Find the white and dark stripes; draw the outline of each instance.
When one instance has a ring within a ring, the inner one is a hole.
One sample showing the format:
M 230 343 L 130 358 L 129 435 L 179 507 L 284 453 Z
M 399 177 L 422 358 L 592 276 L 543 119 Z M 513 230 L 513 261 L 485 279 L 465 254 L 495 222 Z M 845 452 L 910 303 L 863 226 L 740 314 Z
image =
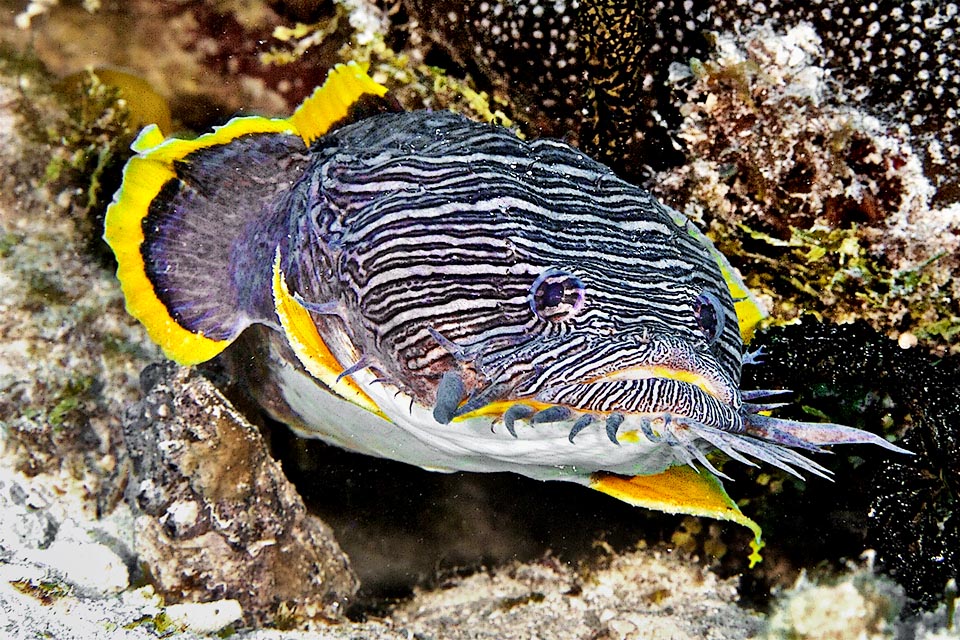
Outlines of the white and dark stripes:
M 380 115 L 346 127 L 320 140 L 311 150 L 314 160 L 300 189 L 313 196 L 307 219 L 298 224 L 299 244 L 321 259 L 292 264 L 296 288 L 309 300 L 340 300 L 349 311 L 347 324 L 356 345 L 396 384 L 430 405 L 442 374 L 456 363 L 434 336 L 435 331 L 471 355 L 478 386 L 494 386 L 507 396 L 533 396 L 542 390 L 646 362 L 675 364 L 716 382 L 737 404 L 741 345 L 732 301 L 710 251 L 675 222 L 675 216 L 643 190 L 622 181 L 605 168 L 565 144 L 552 141 L 523 142 L 506 130 L 472 122 L 446 111 Z M 550 269 L 568 273 L 584 286 L 584 303 L 578 313 L 557 323 L 535 316 L 528 301 L 532 284 Z M 708 345 L 693 313 L 696 297 L 705 290 L 722 302 L 727 327 L 714 345 Z M 679 388 L 657 398 L 700 415 L 699 401 Z M 612 385 L 625 407 L 644 404 L 621 385 Z M 333 273 L 317 273 L 313 264 L 329 265 Z M 636 394 L 650 393 L 647 383 L 634 388 Z

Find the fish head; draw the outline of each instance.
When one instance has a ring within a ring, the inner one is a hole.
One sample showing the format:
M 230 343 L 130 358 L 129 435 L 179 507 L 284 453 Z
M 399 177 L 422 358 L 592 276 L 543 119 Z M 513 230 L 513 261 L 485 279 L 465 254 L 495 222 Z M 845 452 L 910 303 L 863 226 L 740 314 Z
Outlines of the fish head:
M 561 405 L 577 415 L 623 413 L 657 415 L 671 411 L 707 421 L 720 403 L 734 412 L 740 403 L 739 386 L 742 345 L 733 298 L 711 245 L 681 214 L 657 202 L 652 196 L 566 148 L 565 167 L 556 162 L 516 163 L 516 179 L 501 166 L 498 179 L 524 188 L 438 195 L 421 184 L 393 184 L 393 191 L 363 209 L 391 210 L 395 200 L 407 208 L 393 220 L 385 214 L 359 225 L 361 214 L 338 225 L 336 264 L 342 297 L 350 311 L 342 315 L 357 346 L 377 370 L 379 379 L 391 382 L 424 406 L 458 403 L 446 413 L 452 419 L 479 411 L 494 415 L 519 402 L 540 409 Z M 338 160 L 334 184 L 363 182 L 348 162 Z M 440 388 L 443 377 L 456 375 L 464 393 L 452 401 Z M 459 180 L 470 181 L 473 168 L 465 166 Z M 357 204 L 337 202 L 339 212 Z M 536 157 L 542 142 L 525 152 Z M 557 190 L 561 177 L 568 186 Z
M 470 387 L 457 411 L 461 416 L 496 402 L 504 407 L 517 402 L 566 407 L 575 412 L 659 414 L 663 412 L 684 413 L 702 420 L 706 409 L 697 406 L 706 396 L 735 408 L 739 405 L 740 351 L 742 347 L 732 298 L 709 252 L 662 215 L 653 223 L 646 212 L 643 234 L 632 233 L 619 224 L 574 225 L 583 236 L 592 238 L 594 247 L 584 251 L 582 259 L 551 250 L 549 242 L 520 244 L 514 238 L 503 241 L 504 253 L 517 259 L 479 287 L 488 293 L 466 298 L 451 323 L 437 308 L 437 322 L 421 325 L 420 352 L 407 362 L 439 364 L 438 371 L 458 370 Z
M 739 389 L 743 349 L 737 306 L 750 296 L 730 265 L 686 217 L 561 141 L 522 141 L 508 131 L 474 123 L 453 114 L 424 112 L 374 117 L 338 131 L 311 148 L 315 160 L 303 188 L 300 243 L 281 270 L 304 295 L 335 310 L 336 319 L 319 318 L 321 343 L 350 347 L 333 351 L 345 373 L 315 367 L 336 385 L 348 373 L 366 404 L 429 449 L 449 453 L 447 468 L 553 473 L 557 467 L 640 475 L 656 473 L 672 465 L 697 463 L 714 470 L 704 453 L 718 448 L 741 462 L 748 455 L 790 470 L 793 465 L 822 475 L 822 468 L 781 445 L 817 450 L 821 444 L 874 441 L 841 425 L 814 425 L 770 418 Z M 578 436 L 592 422 L 606 425 Z M 507 428 L 491 435 L 490 427 L 502 423 Z M 753 391 L 751 400 L 774 393 Z

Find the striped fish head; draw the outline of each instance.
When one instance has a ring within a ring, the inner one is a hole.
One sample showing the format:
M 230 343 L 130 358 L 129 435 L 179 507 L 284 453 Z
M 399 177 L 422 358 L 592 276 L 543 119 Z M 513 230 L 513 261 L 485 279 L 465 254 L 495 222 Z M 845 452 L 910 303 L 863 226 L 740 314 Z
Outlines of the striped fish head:
M 241 117 L 193 140 L 165 139 L 154 126 L 139 135 L 120 190 L 106 213 L 104 237 L 114 250 L 128 308 L 170 357 L 184 365 L 208 361 L 241 337 L 251 349 L 233 352 L 239 369 L 264 408 L 302 434 L 354 450 L 441 470 L 512 471 L 536 478 L 576 481 L 635 505 L 737 521 L 760 533 L 723 491 L 705 454 L 715 448 L 748 465 L 754 458 L 795 473 L 794 466 L 824 476 L 830 472 L 787 447 L 816 451 L 826 444 L 869 443 L 904 452 L 878 436 L 840 425 L 797 422 L 764 415 L 774 405 L 753 403 L 775 391 L 739 391 L 742 342 L 736 312 L 751 310 L 749 294 L 729 264 L 687 219 L 561 141 L 521 141 L 513 133 L 445 112 L 381 113 L 387 88 L 374 82 L 358 64 L 336 66 L 325 83 L 287 119 Z
M 604 420 L 614 414 L 647 418 L 669 414 L 688 417 L 722 429 L 736 429 L 742 344 L 733 300 L 709 241 L 683 216 L 569 146 L 555 141 L 522 142 L 509 132 L 471 122 L 449 113 L 390 115 L 365 121 L 331 135 L 318 176 L 328 219 L 317 223 L 317 234 L 335 256 L 326 261 L 339 266 L 340 297 L 352 309 L 343 316 L 356 346 L 382 379 L 404 391 L 420 405 L 434 407 L 439 422 L 536 410 L 533 422 L 552 417 L 572 422 L 587 415 Z
M 690 417 L 719 428 L 736 428 L 730 416 L 740 405 L 739 383 L 741 342 L 732 298 L 710 253 L 665 210 L 651 200 L 634 210 L 632 217 L 618 217 L 609 212 L 596 220 L 571 219 L 543 220 L 542 236 L 534 243 L 519 236 L 489 236 L 483 241 L 513 260 L 479 277 L 487 265 L 465 260 L 457 268 L 473 275 L 459 286 L 478 286 L 477 292 L 449 316 L 449 299 L 441 298 L 437 307 L 421 306 L 425 313 L 437 312 L 431 325 L 422 327 L 436 344 L 417 354 L 416 362 L 437 362 L 440 371 L 457 371 L 466 384 L 465 395 L 454 415 L 498 411 L 519 402 L 539 411 L 558 406 L 570 411 L 553 410 L 553 415 L 609 417 L 613 413 L 653 416 L 668 413 Z M 593 247 L 565 255 L 563 246 L 551 242 L 564 235 Z M 443 276 L 434 283 L 449 289 L 455 283 Z

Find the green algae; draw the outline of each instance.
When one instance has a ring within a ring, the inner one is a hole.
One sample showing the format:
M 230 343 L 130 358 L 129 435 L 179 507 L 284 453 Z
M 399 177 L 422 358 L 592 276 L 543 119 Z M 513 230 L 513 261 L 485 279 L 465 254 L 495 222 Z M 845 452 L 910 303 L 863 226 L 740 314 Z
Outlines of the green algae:
M 132 630 L 141 627 L 145 627 L 151 629 L 160 637 L 165 637 L 170 635 L 178 630 L 178 625 L 166 612 L 162 611 L 154 615 L 144 615 L 126 624 L 123 628 L 127 630 Z
M 18 591 L 36 599 L 45 605 L 51 605 L 57 600 L 71 594 L 71 590 L 68 586 L 56 581 L 46 580 L 16 580 L 8 583 Z
M 938 212 L 931 209 L 929 184 L 920 170 L 916 152 L 896 129 L 871 120 L 837 100 L 817 60 L 812 42 L 763 32 L 735 50 L 727 42 L 712 59 L 691 59 L 692 85 L 678 85 L 685 120 L 676 135 L 685 144 L 690 163 L 672 174 L 661 174 L 656 190 L 668 200 L 684 204 L 690 215 L 706 220 L 711 238 L 741 271 L 752 290 L 767 302 L 771 316 L 768 325 L 793 321 L 805 312 L 838 323 L 864 318 L 872 325 L 911 344 L 918 340 L 941 350 L 956 350 L 955 338 L 960 332 L 960 309 L 951 273 L 956 263 L 949 234 L 936 235 Z
M 78 375 L 69 379 L 60 391 L 52 407 L 47 414 L 47 421 L 55 428 L 59 428 L 68 420 L 72 413 L 82 408 L 82 403 L 90 396 L 90 392 L 94 384 L 94 377 L 85 375 Z
M 840 321 L 863 317 L 879 327 L 890 327 L 892 317 L 897 319 L 893 326 L 902 330 L 909 330 L 922 339 L 947 343 L 960 333 L 960 321 L 949 293 L 939 286 L 936 271 L 937 264 L 945 255 L 939 253 L 910 269 L 894 269 L 884 256 L 872 253 L 864 240 L 859 225 L 836 229 L 818 226 L 811 229 L 791 228 L 789 238 L 784 240 L 741 222 L 733 231 L 714 224 L 710 233 L 722 252 L 740 264 L 765 266 L 770 268 L 747 268 L 745 280 L 753 292 L 776 300 L 770 324 L 794 320 L 801 311 Z
M 76 221 L 88 247 L 99 245 L 103 212 L 115 189 L 119 184 L 122 167 L 130 156 L 129 146 L 136 132 L 132 123 L 135 119 L 116 86 L 102 81 L 93 71 L 86 71 L 67 81 L 59 81 L 48 74 L 33 58 L 0 48 L 0 68 L 20 78 L 20 91 L 15 109 L 20 115 L 18 123 L 20 135 L 47 151 L 46 161 L 38 178 L 38 186 L 62 198 L 58 203 L 66 206 L 68 215 Z M 0 251 L 7 254 L 14 239 L 4 237 Z M 37 281 L 37 290 L 46 289 L 43 282 Z
M 119 182 L 122 168 L 131 154 L 129 147 L 136 133 L 131 114 L 117 87 L 103 82 L 94 72 L 88 71 L 72 89 L 65 89 L 66 117 L 56 131 L 55 150 L 45 173 L 47 184 L 61 191 L 73 189 L 77 194 L 72 203 L 84 237 L 89 245 L 99 243 L 103 213 Z
M 413 109 L 420 108 L 448 109 L 475 119 L 511 128 L 516 124 L 507 112 L 513 109 L 507 96 L 495 95 L 477 89 L 472 80 L 455 76 L 439 66 L 413 61 L 409 55 L 390 46 L 386 41 L 377 24 L 357 24 L 349 46 L 340 47 L 337 55 L 341 62 L 354 61 L 369 65 L 370 72 L 378 82 L 387 83 L 402 106 Z M 350 26 L 351 7 L 345 2 L 336 2 L 331 16 L 310 24 L 296 23 L 291 27 L 277 26 L 271 35 L 274 40 L 268 52 L 261 54 L 259 60 L 264 66 L 282 66 L 301 61 L 313 50 L 324 45 L 335 46 L 345 39 L 344 29 Z

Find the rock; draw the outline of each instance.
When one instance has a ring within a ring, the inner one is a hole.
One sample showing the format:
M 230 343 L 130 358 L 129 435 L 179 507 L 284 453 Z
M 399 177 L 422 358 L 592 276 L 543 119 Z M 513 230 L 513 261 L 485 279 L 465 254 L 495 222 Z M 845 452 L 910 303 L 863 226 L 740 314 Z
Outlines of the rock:
M 767 638 L 813 639 L 818 638 L 853 638 L 872 640 L 892 637 L 895 620 L 903 605 L 904 599 L 902 589 L 888 579 L 878 576 L 866 569 L 843 576 L 826 584 L 818 584 L 802 574 L 792 589 L 783 596 L 771 616 L 766 630 Z
M 155 588 L 170 602 L 236 599 L 243 609 L 245 623 L 273 623 L 281 607 L 305 619 L 342 617 L 344 605 L 359 585 L 328 526 L 307 513 L 300 497 L 268 453 L 260 433 L 232 407 L 217 389 L 197 372 L 169 363 L 149 367 L 143 375 L 147 397 L 128 411 L 124 420 L 124 435 L 132 466 L 127 498 L 136 516 L 135 551 L 146 567 Z
M 213 634 L 233 623 L 237 622 L 243 615 L 242 609 L 238 601 L 230 599 L 211 602 L 171 605 L 166 608 L 166 614 L 173 622 L 197 633 L 206 634 Z
M 59 539 L 44 552 L 37 555 L 36 559 L 60 575 L 65 583 L 74 587 L 84 593 L 98 593 L 108 594 L 117 593 L 127 588 L 129 584 L 129 573 L 121 557 L 107 546 L 99 543 Z
M 129 573 L 127 560 L 130 556 L 129 545 L 123 534 L 122 514 L 116 513 L 116 517 L 86 523 L 81 503 L 63 493 L 61 486 L 47 477 L 32 480 L 6 467 L 0 467 L 0 546 L 0 560 L 7 564 L 0 565 L 2 579 L 9 582 L 44 583 L 58 583 L 64 589 L 89 597 L 106 596 L 118 593 L 129 586 Z
M 479 573 L 428 592 L 423 592 L 394 611 L 392 618 L 420 638 L 495 638 L 502 640 L 525 638 L 646 638 L 752 638 L 759 632 L 763 618 L 737 606 L 736 579 L 721 580 L 713 573 L 679 557 L 650 550 L 639 550 L 612 557 L 600 569 L 576 568 L 550 557 L 527 564 L 517 564 L 489 573 Z

